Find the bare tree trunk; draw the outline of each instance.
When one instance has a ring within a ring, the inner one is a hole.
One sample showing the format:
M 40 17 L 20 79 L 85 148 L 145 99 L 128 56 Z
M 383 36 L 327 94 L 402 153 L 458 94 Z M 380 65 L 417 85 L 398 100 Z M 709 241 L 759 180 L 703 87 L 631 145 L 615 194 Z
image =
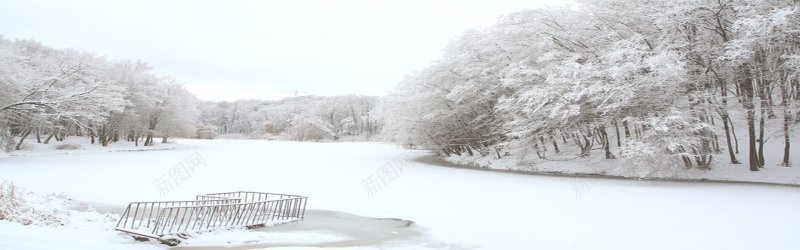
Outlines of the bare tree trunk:
M 625 120 L 623 120 L 623 124 L 625 137 L 626 139 L 630 139 L 631 134 L 628 126 L 628 122 Z
M 765 88 L 768 106 L 767 104 L 767 118 L 769 119 L 773 119 L 777 118 L 777 116 L 774 111 L 774 103 L 772 93 L 773 86 L 770 83 L 769 89 Z
M 685 155 L 681 155 L 681 158 L 684 163 L 686 168 L 691 168 L 693 165 L 691 159 L 692 158 L 690 158 L 684 154 Z M 686 153 L 685 148 L 684 150 L 683 146 L 678 146 L 678 151 L 681 153 Z
M 758 171 L 760 166 L 757 153 L 756 146 L 756 137 L 754 115 L 754 110 L 748 108 L 747 114 L 748 130 L 749 144 L 749 163 L 751 171 Z M 752 105 L 747 105 L 750 106 Z
M 15 150 L 20 150 L 23 143 L 27 136 L 31 133 L 31 129 L 27 129 L 22 135 L 19 141 L 15 147 Z
M 161 112 L 162 111 L 155 111 L 151 117 L 148 122 L 148 128 L 146 138 L 144 142 L 144 146 L 152 146 L 154 142 L 153 143 L 154 132 L 157 126 Z M 234 113 L 235 113 L 238 106 L 234 106 Z M 226 128 L 226 132 L 227 134 L 227 130 Z
M 541 147 L 543 151 L 543 153 L 546 153 L 547 149 L 546 148 L 546 143 L 544 137 L 540 135 L 539 138 L 540 144 L 541 142 Z
M 773 77 L 767 74 L 771 74 L 768 70 L 769 66 L 767 66 L 767 51 L 763 49 L 757 49 L 753 55 L 753 62 L 751 65 L 752 73 L 749 75 L 755 85 L 752 89 L 757 91 L 759 102 L 759 114 L 758 149 L 758 163 L 759 167 L 764 167 L 765 163 L 764 152 L 764 146 L 766 139 L 764 136 L 765 124 L 768 109 L 770 109 L 769 104 L 770 106 L 768 95 L 771 95 L 771 80 Z M 754 99 L 751 103 L 755 104 Z
M 354 107 L 352 103 L 350 103 L 349 106 L 350 107 L 351 115 L 353 123 L 351 126 L 350 133 L 351 135 L 355 135 L 360 133 L 360 128 L 359 124 Z
M 620 130 L 619 125 L 617 120 L 615 120 L 614 119 L 613 124 L 615 127 L 615 131 L 617 142 L 618 147 L 621 147 L 621 143 Z
M 783 122 L 784 144 L 785 144 L 784 149 L 783 159 L 781 165 L 785 167 L 791 167 L 790 158 L 790 138 L 789 127 L 791 120 L 791 116 L 789 110 L 787 87 L 789 83 L 788 81 L 784 81 L 781 85 L 781 94 L 783 114 Z
M 719 137 L 715 134 L 717 133 L 711 133 L 713 140 L 713 145 L 712 143 L 714 153 L 721 153 L 721 149 L 719 143 Z
M 54 131 L 53 133 L 52 133 L 45 139 L 44 144 L 49 144 L 49 141 L 54 137 L 55 133 Z
M 727 96 L 726 91 L 727 93 L 727 88 L 723 87 L 722 93 L 722 101 L 721 114 L 723 126 L 726 138 L 727 145 L 730 161 L 733 164 L 740 164 L 736 157 L 734 153 L 733 145 L 731 139 L 731 130 L 729 124 L 730 119 L 726 108 L 727 104 L 727 99 L 726 101 Z M 735 152 L 738 153 L 738 150 Z
M 730 122 L 730 127 L 731 135 L 733 136 L 735 145 L 735 154 L 739 154 L 739 147 L 738 138 L 735 131 L 735 127 L 732 120 L 729 115 L 728 120 L 729 124 Z
M 89 130 L 90 140 L 91 144 L 95 144 L 96 142 L 96 135 L 93 129 L 91 128 L 87 129 Z
M 759 120 L 759 128 L 758 135 L 759 137 L 757 141 L 758 145 L 758 161 L 759 167 L 763 168 L 765 164 L 764 153 L 764 148 L 765 140 L 764 135 L 765 113 L 766 113 L 764 108 L 761 108 L 761 110 Z
M 552 142 L 554 149 L 554 150 L 556 154 L 560 153 L 560 150 L 557 143 L 557 140 L 555 140 L 553 134 L 556 132 L 552 131 L 549 137 L 549 138 Z
M 759 167 L 765 167 L 764 150 L 764 146 L 766 138 L 764 138 L 765 126 L 765 121 L 767 106 L 769 105 L 768 101 L 766 97 L 767 93 L 767 87 L 768 83 L 763 79 L 759 82 L 760 88 L 759 95 L 760 103 L 759 130 L 758 151 L 758 155 Z
M 154 130 L 156 126 L 156 122 L 155 122 L 152 120 L 151 120 L 149 128 L 143 145 L 146 146 L 152 146 L 154 143 L 153 139 L 154 135 Z
M 104 125 L 100 127 L 97 132 L 99 141 L 102 146 L 108 146 L 109 140 L 108 131 L 106 126 Z
M 583 157 L 589 156 L 592 144 L 591 145 L 592 141 L 587 136 L 582 133 L 578 134 L 579 133 L 575 133 L 574 135 L 573 133 L 573 139 L 574 141 L 580 149 L 581 151 L 580 156 Z M 582 142 L 580 138 L 584 138 Z
M 695 154 L 695 160 L 699 169 L 707 170 L 711 169 L 710 168 L 711 161 L 713 156 L 708 154 L 703 154 L 699 152 L 695 149 L 693 149 L 693 153 Z
M 451 154 L 448 149 L 449 148 L 445 147 L 441 149 L 444 154 L 446 157 L 450 157 L 451 155 Z
M 605 126 L 601 125 L 598 129 L 600 137 L 601 137 L 603 145 L 603 148 L 605 152 L 605 159 L 614 159 L 617 157 L 611 153 L 610 148 L 610 141 L 608 137 L 609 137 L 606 131 Z
M 537 155 L 540 159 L 545 159 L 546 156 L 544 152 L 540 149 L 538 141 L 537 143 L 535 138 L 533 141 L 534 141 L 533 146 L 535 151 Z
M 749 69 L 745 66 L 743 68 L 745 79 L 741 80 L 740 84 L 740 88 L 742 91 L 742 102 L 745 109 L 748 128 L 748 133 L 749 141 L 748 139 L 749 153 L 749 169 L 752 171 L 758 171 L 760 166 L 756 146 L 756 135 L 755 122 L 754 91 L 754 83 Z
M 606 159 L 611 159 L 609 156 L 611 155 L 609 150 L 608 150 L 607 146 L 610 147 L 610 141 L 608 144 L 608 136 L 603 125 L 598 125 L 594 130 L 593 142 L 599 143 L 604 151 Z

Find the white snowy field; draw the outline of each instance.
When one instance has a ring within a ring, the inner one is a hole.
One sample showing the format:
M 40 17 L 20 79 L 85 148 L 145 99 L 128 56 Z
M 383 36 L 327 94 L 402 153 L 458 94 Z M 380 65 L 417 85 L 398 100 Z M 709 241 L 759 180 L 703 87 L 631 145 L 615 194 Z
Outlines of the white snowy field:
M 90 145 L 85 150 L 49 152 L 0 157 L 0 181 L 6 180 L 37 194 L 63 193 L 77 201 L 101 208 L 119 208 L 131 201 L 185 199 L 204 193 L 246 190 L 308 195 L 309 216 L 300 224 L 259 230 L 208 233 L 186 241 L 181 247 L 225 247 L 291 249 L 305 249 L 338 247 L 349 249 L 800 249 L 796 226 L 800 224 L 800 188 L 767 185 L 639 181 L 522 175 L 443 167 L 437 165 L 427 152 L 408 150 L 380 143 L 311 143 L 241 140 L 179 140 L 165 150 L 108 152 Z M 137 242 L 111 229 L 115 225 L 99 212 L 70 211 L 69 224 L 57 227 L 24 225 L 0 220 L 0 249 L 160 249 L 166 245 Z M 168 175 L 170 169 L 197 155 L 206 163 L 176 186 L 159 189 L 154 183 Z M 370 227 L 367 217 L 401 219 L 415 222 L 410 227 L 385 230 L 364 236 Z M 377 188 L 366 188 L 369 180 L 383 181 Z M 386 169 L 399 169 L 391 178 L 384 176 Z

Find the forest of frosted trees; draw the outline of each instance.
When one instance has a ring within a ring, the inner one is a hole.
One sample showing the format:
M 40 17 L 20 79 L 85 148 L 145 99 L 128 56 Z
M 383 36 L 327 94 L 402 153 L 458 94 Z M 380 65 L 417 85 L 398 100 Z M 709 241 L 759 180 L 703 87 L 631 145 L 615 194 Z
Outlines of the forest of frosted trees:
M 344 138 L 359 140 L 369 139 L 380 131 L 381 124 L 369 115 L 377 101 L 376 97 L 355 96 L 319 97 L 298 97 L 277 101 L 203 102 L 187 91 L 175 79 L 155 75 L 147 65 L 141 62 L 115 61 L 93 54 L 72 50 L 54 49 L 33 41 L 25 40 L 12 41 L 0 37 L 0 141 L 4 150 L 20 150 L 26 141 L 47 144 L 52 140 L 60 141 L 69 136 L 81 136 L 102 146 L 121 141 L 128 141 L 138 145 L 151 146 L 156 138 L 166 143 L 170 137 L 193 137 L 209 139 L 222 135 L 233 134 L 245 138 L 300 140 L 337 140 Z
M 427 68 L 410 76 L 387 98 L 384 113 L 393 114 L 384 120 L 384 132 L 393 140 L 434 149 L 446 156 L 457 154 L 544 159 L 565 150 L 584 158 L 598 150 L 605 158 L 652 159 L 700 169 L 710 169 L 713 157 L 735 164 L 742 163 L 754 172 L 764 165 L 764 146 L 767 142 L 784 144 L 782 165 L 788 166 L 791 131 L 800 120 L 800 70 L 800 7 L 796 1 L 734 1 L 710 0 L 669 1 L 588 0 L 579 2 L 578 9 L 534 10 L 507 14 L 490 28 L 466 32 L 451 44 L 441 59 Z
M 154 74 L 146 63 L 114 60 L 81 51 L 51 48 L 34 41 L 0 39 L 0 141 L 4 150 L 19 150 L 26 143 L 47 143 L 78 135 L 102 146 L 125 140 L 145 147 L 175 137 L 200 138 L 240 138 L 329 141 L 381 139 L 408 146 L 432 149 L 443 156 L 460 155 L 546 159 L 555 154 L 571 154 L 581 158 L 600 153 L 606 160 L 616 158 L 665 162 L 690 168 L 709 169 L 714 161 L 741 163 L 754 172 L 765 165 L 765 143 L 779 143 L 784 151 L 781 165 L 790 166 L 791 135 L 800 120 L 800 8 L 795 1 L 736 1 L 708 0 L 668 1 L 580 0 L 576 8 L 520 11 L 503 16 L 491 27 L 466 32 L 451 43 L 440 60 L 406 78 L 386 97 L 356 96 L 301 96 L 277 100 L 201 101 L 182 87 L 178 80 Z
M 52 140 L 60 141 L 71 135 L 85 136 L 93 142 L 106 146 L 111 141 L 128 140 L 148 146 L 153 144 L 155 136 L 166 138 L 170 136 L 186 136 L 193 125 L 193 115 L 197 99 L 174 80 L 152 74 L 148 66 L 140 62 L 114 61 L 93 54 L 72 50 L 57 50 L 33 41 L 24 40 L 12 41 L 0 38 L 0 137 L 6 150 L 19 149 L 26 140 L 35 140 L 39 143 L 48 143 Z

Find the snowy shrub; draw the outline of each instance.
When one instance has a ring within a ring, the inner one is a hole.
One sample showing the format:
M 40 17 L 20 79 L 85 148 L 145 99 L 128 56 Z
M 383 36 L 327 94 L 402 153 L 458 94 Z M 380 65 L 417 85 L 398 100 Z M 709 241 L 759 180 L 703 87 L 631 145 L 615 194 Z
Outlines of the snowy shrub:
M 71 201 L 63 195 L 57 195 L 53 194 L 44 196 L 33 196 L 32 193 L 25 191 L 12 183 L 5 182 L 0 185 L 0 220 L 6 220 L 23 224 L 24 225 L 33 225 L 56 226 L 65 224 L 68 213 L 63 211 Z
M 0 220 L 10 220 L 11 215 L 13 214 L 13 210 L 20 206 L 18 197 L 16 194 L 16 188 L 13 184 L 9 184 L 3 183 L 0 187 Z
M 57 150 L 76 150 L 81 149 L 81 146 L 77 144 L 62 144 L 55 146 L 56 151 Z
M 676 177 L 686 169 L 693 166 L 686 161 L 704 156 L 710 161 L 709 150 L 706 145 L 709 128 L 707 124 L 677 110 L 674 110 L 668 115 L 631 122 L 645 124 L 649 129 L 641 134 L 641 138 L 629 140 L 620 147 L 620 157 L 626 161 L 631 162 L 635 168 L 634 176 L 645 177 Z M 699 168 L 704 169 L 708 166 L 698 166 Z
M 0 151 L 11 152 L 13 149 L 15 142 L 13 137 L 10 132 L 6 129 L 0 129 Z
M 291 127 L 282 133 L 281 137 L 285 139 L 303 141 L 317 141 L 331 139 L 338 140 L 338 135 L 333 132 L 331 124 L 315 116 L 306 115 L 300 114 L 302 115 L 295 115 L 292 120 Z
M 214 139 L 218 137 L 217 128 L 218 130 L 217 126 L 212 125 L 208 124 L 201 124 L 197 126 L 196 131 L 196 138 L 201 139 Z
M 646 178 L 681 177 L 680 173 L 685 172 L 685 168 L 683 168 L 679 159 L 673 155 L 665 154 L 663 149 L 656 147 L 653 143 L 648 143 L 638 140 L 634 140 L 627 143 L 620 148 L 620 153 L 621 159 L 632 164 L 627 164 L 621 165 L 622 172 L 627 176 Z

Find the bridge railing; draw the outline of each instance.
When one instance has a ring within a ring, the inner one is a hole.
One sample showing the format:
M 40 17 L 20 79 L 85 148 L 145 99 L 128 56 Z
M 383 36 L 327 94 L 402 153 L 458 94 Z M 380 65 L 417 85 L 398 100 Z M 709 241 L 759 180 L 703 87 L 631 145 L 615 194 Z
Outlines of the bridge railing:
M 179 236 L 186 233 L 212 230 L 224 228 L 270 226 L 302 219 L 304 215 L 307 198 L 303 196 L 257 192 L 242 191 L 238 192 L 215 193 L 196 196 L 197 200 L 189 201 L 133 202 L 129 204 L 116 225 L 116 230 L 122 231 L 144 237 L 159 239 L 168 235 Z

